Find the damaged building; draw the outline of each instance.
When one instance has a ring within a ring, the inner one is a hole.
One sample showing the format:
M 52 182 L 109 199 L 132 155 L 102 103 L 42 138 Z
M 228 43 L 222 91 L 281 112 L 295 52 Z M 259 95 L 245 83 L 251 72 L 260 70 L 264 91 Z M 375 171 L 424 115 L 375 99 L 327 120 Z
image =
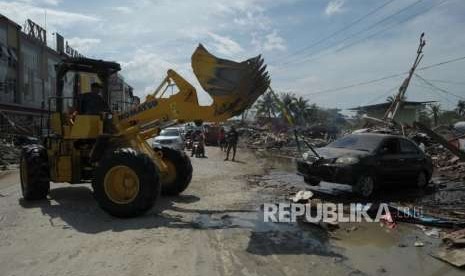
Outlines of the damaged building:
M 28 19 L 23 27 L 4 16 L 0 14 L 0 132 L 4 136 L 16 134 L 39 135 L 46 122 L 49 98 L 56 96 L 56 82 L 55 65 L 65 58 L 83 56 L 71 48 L 61 35 L 55 32 L 56 40 L 55 50 L 47 42 L 47 31 L 39 25 Z M 120 75 L 115 75 L 110 78 L 110 96 L 111 108 L 116 111 L 126 110 L 139 103 L 138 97 L 134 96 L 132 87 L 128 85 Z M 68 96 L 72 96 L 74 86 L 78 87 L 79 92 L 90 92 L 90 84 L 99 80 L 96 76 L 81 73 L 77 76 L 68 76 L 65 85 Z
M 402 108 L 398 110 L 394 118 L 395 122 L 401 123 L 405 125 L 412 125 L 414 122 L 419 120 L 420 112 L 425 109 L 428 104 L 434 103 L 434 101 L 404 101 L 402 104 Z M 349 109 L 350 111 L 354 111 L 361 115 L 365 115 L 372 118 L 383 119 L 384 116 L 391 104 L 389 101 L 384 103 L 375 104 L 371 105 L 361 106 Z

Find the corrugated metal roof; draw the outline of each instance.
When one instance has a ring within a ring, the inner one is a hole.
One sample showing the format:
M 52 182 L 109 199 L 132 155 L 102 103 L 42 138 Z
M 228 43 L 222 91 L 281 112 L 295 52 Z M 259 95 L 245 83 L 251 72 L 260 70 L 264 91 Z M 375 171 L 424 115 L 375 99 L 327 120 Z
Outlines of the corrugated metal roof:
M 386 103 L 381 103 L 377 104 L 362 106 L 351 108 L 348 110 L 352 110 L 356 111 L 359 110 L 376 109 L 383 108 L 387 109 L 391 104 L 390 102 L 384 102 Z M 436 102 L 438 101 L 404 101 L 403 104 L 403 106 L 418 106 Z

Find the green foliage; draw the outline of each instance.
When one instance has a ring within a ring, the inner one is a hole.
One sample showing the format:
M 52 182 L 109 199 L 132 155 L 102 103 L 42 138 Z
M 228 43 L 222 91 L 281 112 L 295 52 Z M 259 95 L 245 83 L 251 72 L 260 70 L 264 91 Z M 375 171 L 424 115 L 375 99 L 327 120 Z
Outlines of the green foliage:
M 459 116 L 465 116 L 465 100 L 459 100 L 456 108 L 456 111 Z
M 339 113 L 340 109 L 325 109 L 320 107 L 306 99 L 301 96 L 297 96 L 293 93 L 286 92 L 288 93 L 278 93 L 277 96 L 281 102 L 284 108 L 293 119 L 296 125 L 301 126 L 309 126 L 321 124 L 328 124 L 341 126 L 347 123 L 343 115 Z M 280 118 L 286 120 L 284 111 L 274 99 L 272 93 L 268 92 L 261 97 L 257 102 L 255 106 L 257 112 L 257 116 L 267 118 Z
M 435 126 L 437 126 L 439 122 L 439 118 L 441 114 L 441 108 L 440 104 L 431 104 L 430 106 L 429 104 L 428 110 L 432 119 L 433 119 L 434 125 Z

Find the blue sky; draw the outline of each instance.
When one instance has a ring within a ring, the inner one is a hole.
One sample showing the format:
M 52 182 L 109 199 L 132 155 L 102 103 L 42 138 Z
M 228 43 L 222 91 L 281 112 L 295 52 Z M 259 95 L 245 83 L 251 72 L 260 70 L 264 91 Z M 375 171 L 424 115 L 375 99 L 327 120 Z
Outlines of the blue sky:
M 137 95 L 144 96 L 160 83 L 168 68 L 175 69 L 200 89 L 190 67 L 190 57 L 198 43 L 202 43 L 215 55 L 236 60 L 242 60 L 263 53 L 272 78 L 272 85 L 276 91 L 293 92 L 325 107 L 337 107 L 342 109 L 368 104 L 383 102 L 388 95 L 394 94 L 402 80 L 402 76 L 348 89 L 333 91 L 328 90 L 407 71 L 413 61 L 421 32 L 425 32 L 427 43 L 420 67 L 455 58 L 465 56 L 465 0 L 267 0 L 214 0 L 170 1 L 166 0 L 110 1 L 21 0 L 17 1 L 0 1 L 0 13 L 21 24 L 28 17 L 40 24 L 45 25 L 44 15 L 46 10 L 49 41 L 53 43 L 52 33 L 56 31 L 63 35 L 73 47 L 89 57 L 116 60 L 122 64 L 122 74 L 128 83 L 134 87 Z M 460 97 L 465 98 L 465 60 L 417 72 L 423 77 L 444 91 L 440 92 L 417 78 L 413 80 L 407 95 L 409 100 L 440 100 L 443 109 L 452 109 Z M 202 102 L 208 103 L 208 96 L 204 93 L 200 93 Z

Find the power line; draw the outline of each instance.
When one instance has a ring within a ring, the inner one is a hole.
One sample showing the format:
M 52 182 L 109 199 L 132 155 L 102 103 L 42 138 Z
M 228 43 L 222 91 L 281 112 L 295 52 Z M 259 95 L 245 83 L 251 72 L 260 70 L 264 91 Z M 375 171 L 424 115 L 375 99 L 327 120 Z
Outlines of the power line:
M 379 78 L 368 81 L 361 82 L 349 85 L 334 88 L 322 90 L 316 92 L 310 93 L 305 94 L 307 95 L 313 95 L 325 93 L 329 93 L 347 89 L 355 87 L 362 86 L 378 82 L 397 77 L 402 76 L 408 73 L 408 71 L 402 73 L 389 75 L 384 77 Z M 457 58 L 456 58 L 437 63 L 429 65 L 419 68 L 416 69 L 416 71 L 421 71 L 426 70 L 437 67 L 447 64 L 460 61 L 465 60 L 465 56 Z
M 406 74 L 407 72 L 404 73 L 391 75 L 369 81 L 361 82 L 354 84 L 340 87 L 329 89 L 317 91 L 317 92 L 309 93 L 306 95 L 312 95 L 325 93 L 329 93 L 347 89 L 370 84 L 378 82 L 397 77 L 401 76 Z
M 416 17 L 421 14 L 427 13 L 428 12 L 434 8 L 441 5 L 450 0 L 444 0 L 440 2 L 439 2 L 434 5 L 431 6 L 426 9 L 413 14 L 405 19 L 401 21 L 397 22 L 393 22 L 393 24 L 389 25 L 385 28 L 366 37 L 362 38 L 340 48 L 334 51 L 339 52 L 347 48 L 349 48 L 356 44 L 376 36 L 396 26 L 404 23 Z
M 322 43 L 348 29 L 362 21 L 372 15 L 379 11 L 389 4 L 395 1 L 396 0 L 390 0 L 379 6 L 369 12 L 363 16 L 350 23 L 344 27 L 319 40 L 304 47 L 294 52 L 287 55 L 281 57 L 274 61 L 274 62 L 283 60 L 288 58 L 299 54 L 313 48 L 314 47 Z
M 463 99 L 465 100 L 465 97 L 460 96 L 453 93 L 449 91 L 442 88 L 436 86 L 430 82 L 426 79 L 415 73 L 416 78 L 417 77 L 424 82 L 424 83 L 433 88 L 436 90 L 440 91 L 444 93 L 452 95 L 458 98 Z
M 425 70 L 439 66 L 450 63 L 458 61 L 465 60 L 465 56 L 461 57 L 460 57 L 448 60 L 434 64 L 426 66 L 421 67 L 416 70 L 416 71 L 420 71 Z
M 368 105 L 378 101 L 379 100 L 385 97 L 386 97 L 392 92 L 398 89 L 398 85 L 396 85 L 396 86 L 388 90 L 384 93 L 382 95 L 378 96 L 375 98 L 364 104 L 364 105 Z
M 352 39 L 352 38 L 372 29 L 382 23 L 402 13 L 407 10 L 424 1 L 425 0 L 419 0 L 403 8 L 388 16 L 387 16 L 371 25 L 364 29 L 354 34 L 351 34 L 342 40 L 339 41 L 328 47 L 329 48 L 337 47 L 337 46 L 346 41 Z M 286 62 L 281 65 L 286 65 L 294 63 L 300 63 L 308 61 L 306 58 L 311 57 L 320 52 L 322 51 L 315 51 L 317 52 L 309 53 L 307 54 L 302 56 L 303 60 L 291 61 Z
M 439 101 L 440 101 L 440 99 L 444 99 L 448 104 L 449 106 L 453 106 L 453 104 L 451 100 L 447 97 L 442 94 L 443 93 L 438 93 L 438 91 L 433 89 L 432 87 L 418 84 L 414 83 L 413 85 L 416 87 L 420 87 L 428 90 L 422 90 L 425 91 L 431 95 Z M 439 97 L 439 100 L 438 99 L 437 97 Z
M 433 82 L 444 83 L 448 84 L 461 85 L 465 85 L 465 82 L 454 81 L 446 80 L 429 79 L 427 80 L 431 82 L 435 83 Z

